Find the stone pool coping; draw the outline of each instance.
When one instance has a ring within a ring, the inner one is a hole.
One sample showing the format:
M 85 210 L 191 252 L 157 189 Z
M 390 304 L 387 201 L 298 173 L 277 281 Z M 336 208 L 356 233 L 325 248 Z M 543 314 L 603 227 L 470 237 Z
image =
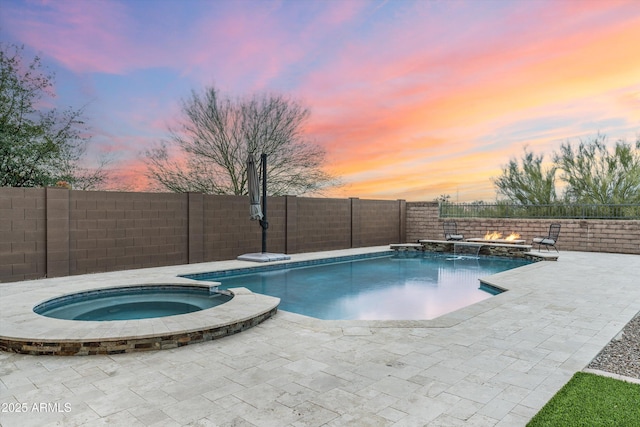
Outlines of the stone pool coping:
M 166 349 L 213 340 L 237 333 L 261 323 L 275 314 L 280 300 L 271 296 L 255 294 L 244 288 L 230 289 L 234 296 L 230 301 L 212 308 L 186 314 L 146 319 L 107 321 L 78 321 L 50 318 L 33 313 L 33 307 L 51 299 L 79 292 L 118 287 L 131 287 L 132 283 L 117 283 L 113 280 L 107 280 L 99 285 L 81 286 L 76 283 L 58 283 L 53 286 L 37 288 L 2 296 L 0 303 L 0 350 L 31 355 L 81 355 L 114 354 Z M 168 276 L 163 283 L 137 282 L 136 286 L 168 285 L 183 286 L 215 286 L 215 282 L 199 282 Z M 22 288 L 19 283 L 0 285 Z
M 55 319 L 41 316 L 33 312 L 33 307 L 51 299 L 80 292 L 107 288 L 152 285 L 183 285 L 209 287 L 218 283 L 180 277 L 185 275 L 264 266 L 265 264 L 239 260 L 232 260 L 101 273 L 5 283 L 0 283 L 0 351 L 34 355 L 81 355 L 114 354 L 169 349 L 212 340 L 237 333 L 257 325 L 276 314 L 280 299 L 262 294 L 256 294 L 244 288 L 229 289 L 235 294 L 231 301 L 213 308 L 181 315 L 147 319 L 96 322 Z M 388 247 L 374 247 L 331 251 L 335 257 L 356 255 L 389 251 Z M 292 259 L 272 262 L 268 265 L 306 261 L 312 261 L 327 258 L 327 253 L 293 254 Z
M 49 318 L 33 313 L 33 307 L 53 298 L 89 290 L 146 285 L 164 285 L 215 286 L 217 282 L 188 279 L 180 276 L 250 268 L 265 268 L 263 263 L 233 260 L 227 261 L 92 274 L 51 279 L 0 284 L 0 350 L 31 355 L 79 355 L 114 354 L 167 349 L 213 340 L 237 333 L 261 323 L 275 314 L 280 300 L 270 296 L 254 293 L 244 288 L 231 289 L 235 296 L 232 300 L 214 308 L 176 316 L 120 321 L 75 321 Z M 351 326 L 366 325 L 372 327 L 422 327 L 443 328 L 450 327 L 491 309 L 499 301 L 489 299 L 431 320 L 323 321 L 337 326 L 347 323 Z M 273 262 L 268 265 L 319 261 L 324 259 L 389 253 L 389 246 L 374 247 L 292 255 L 291 259 Z M 319 319 L 297 315 L 301 323 L 316 323 Z M 481 282 L 494 285 L 482 277 Z M 531 265 L 519 268 L 537 268 Z
M 14 403 L 54 402 L 71 403 L 71 412 L 45 413 L 13 413 L 0 415 L 3 426 L 84 425 L 226 425 L 230 424 L 291 426 L 310 425 L 407 425 L 524 426 L 576 372 L 583 370 L 640 310 L 640 255 L 561 251 L 558 262 L 539 262 L 486 278 L 509 291 L 443 317 L 467 318 L 450 328 L 438 328 L 430 321 L 324 321 L 282 311 L 255 328 L 224 339 L 163 351 L 81 358 L 38 357 L 0 352 L 4 401 Z M 63 281 L 100 283 L 106 280 L 163 281 L 181 274 L 253 264 L 227 262 L 199 264 L 25 282 L 0 284 L 0 297 L 29 289 L 52 286 Z M 335 250 L 323 257 L 339 255 Z M 296 259 L 309 257 L 301 253 Z

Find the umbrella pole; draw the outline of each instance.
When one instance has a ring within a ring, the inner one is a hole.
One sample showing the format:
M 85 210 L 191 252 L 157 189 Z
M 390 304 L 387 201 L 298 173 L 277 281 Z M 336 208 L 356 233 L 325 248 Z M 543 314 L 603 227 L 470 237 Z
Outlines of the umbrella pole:
M 267 156 L 264 152 L 261 154 L 262 178 L 262 208 L 263 218 L 259 221 L 262 228 L 262 253 L 267 253 L 267 230 L 268 226 L 267 217 Z

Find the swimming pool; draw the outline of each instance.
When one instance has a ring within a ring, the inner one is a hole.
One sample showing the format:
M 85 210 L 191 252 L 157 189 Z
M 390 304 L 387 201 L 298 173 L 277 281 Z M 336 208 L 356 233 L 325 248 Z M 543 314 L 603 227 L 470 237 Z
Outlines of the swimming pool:
M 520 259 L 489 257 L 454 257 L 447 255 L 418 252 L 410 253 L 384 252 L 366 257 L 315 261 L 311 263 L 292 263 L 245 269 L 183 276 L 199 280 L 219 281 L 222 289 L 244 286 L 254 292 L 281 298 L 280 309 L 325 320 L 348 320 L 352 319 L 373 320 L 429 320 L 491 297 L 494 292 L 480 287 L 479 278 L 531 263 Z

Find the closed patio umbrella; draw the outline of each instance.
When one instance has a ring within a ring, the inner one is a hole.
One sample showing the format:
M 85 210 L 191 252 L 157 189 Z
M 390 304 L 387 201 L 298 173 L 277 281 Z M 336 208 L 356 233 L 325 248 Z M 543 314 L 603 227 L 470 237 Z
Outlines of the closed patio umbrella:
M 260 187 L 260 182 L 254 155 L 250 153 L 247 159 L 247 169 L 248 189 L 250 201 L 250 220 L 262 220 L 263 216 L 261 204 Z
M 262 204 L 261 206 L 260 182 L 255 159 L 253 154 L 249 154 L 247 160 L 247 169 L 248 189 L 250 201 L 250 220 L 258 220 L 262 229 L 262 253 L 251 253 L 238 256 L 237 259 L 246 261 L 263 262 L 285 260 L 291 259 L 288 255 L 276 253 L 268 253 L 266 248 L 267 244 L 267 230 L 269 225 L 267 221 L 267 172 L 267 155 L 263 153 L 261 156 L 261 163 L 263 176 L 262 179 Z

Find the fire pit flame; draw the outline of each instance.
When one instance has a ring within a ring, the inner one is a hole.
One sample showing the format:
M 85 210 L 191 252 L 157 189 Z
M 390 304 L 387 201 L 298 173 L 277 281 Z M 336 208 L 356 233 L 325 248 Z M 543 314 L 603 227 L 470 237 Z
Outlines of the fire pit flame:
M 521 236 L 520 234 L 513 232 L 508 236 L 503 239 L 502 237 L 502 233 L 495 231 L 493 232 L 487 232 L 484 237 L 484 240 L 501 240 L 511 241 L 519 239 Z
M 494 240 L 501 239 L 503 234 L 495 231 L 493 232 L 487 232 L 484 237 L 485 240 Z

